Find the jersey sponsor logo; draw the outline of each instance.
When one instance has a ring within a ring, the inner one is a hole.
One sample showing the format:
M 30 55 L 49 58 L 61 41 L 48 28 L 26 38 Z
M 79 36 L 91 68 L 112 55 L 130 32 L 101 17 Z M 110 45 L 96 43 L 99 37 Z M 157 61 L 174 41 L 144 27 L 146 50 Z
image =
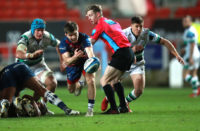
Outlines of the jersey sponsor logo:
M 97 29 L 93 29 L 92 32 L 91 36 L 93 36 L 95 34 L 96 30 Z
M 192 38 L 196 35 L 194 33 L 189 31 L 186 36 L 188 38 Z
M 113 21 L 109 19 L 104 21 L 110 25 L 116 24 L 117 23 Z

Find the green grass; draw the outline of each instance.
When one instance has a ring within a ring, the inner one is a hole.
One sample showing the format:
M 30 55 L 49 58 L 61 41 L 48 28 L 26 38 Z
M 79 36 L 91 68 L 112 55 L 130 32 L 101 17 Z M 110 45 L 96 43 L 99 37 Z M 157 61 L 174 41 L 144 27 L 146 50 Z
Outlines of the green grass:
M 100 108 L 101 101 L 104 96 L 104 92 L 100 89 L 97 90 L 97 94 L 95 108 L 95 115 L 91 118 L 87 118 L 84 116 L 87 110 L 87 91 L 88 90 L 84 89 L 81 95 L 77 97 L 72 94 L 69 94 L 66 88 L 57 88 L 56 93 L 69 107 L 81 111 L 81 116 L 65 116 L 63 111 L 53 105 L 48 104 L 49 108 L 57 114 L 53 116 L 34 117 L 32 118 L 8 118 L 0 119 L 0 130 L 3 131 L 65 131 L 69 130 L 81 131 L 88 130 L 95 131 L 122 130 L 126 131 L 130 130 L 141 131 L 200 131 L 200 127 L 198 126 L 200 122 L 200 98 L 188 98 L 189 93 L 191 93 L 191 89 L 187 88 L 181 89 L 157 88 L 146 88 L 143 95 L 136 101 L 131 103 L 130 107 L 133 111 L 133 113 L 122 114 L 116 115 L 102 115 Z M 127 88 L 124 93 L 128 94 L 131 90 L 131 88 Z M 24 93 L 30 93 L 27 89 Z M 119 100 L 116 98 L 117 102 Z

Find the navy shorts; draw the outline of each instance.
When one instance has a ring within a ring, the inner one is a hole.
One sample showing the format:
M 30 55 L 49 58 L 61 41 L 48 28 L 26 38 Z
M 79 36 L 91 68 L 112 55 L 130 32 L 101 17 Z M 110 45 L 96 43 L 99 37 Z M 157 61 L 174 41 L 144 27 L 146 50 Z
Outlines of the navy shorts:
M 125 71 L 130 69 L 130 67 L 134 60 L 134 54 L 131 48 L 121 48 L 117 50 L 112 56 L 112 58 L 109 64 L 111 66 L 121 71 Z
M 83 65 L 81 66 L 71 66 L 66 68 L 67 76 L 67 83 L 69 84 L 73 84 L 77 82 L 81 77 L 82 73 L 85 74 L 83 67 Z
M 19 90 L 23 89 L 23 86 L 26 81 L 32 77 L 36 76 L 34 74 L 27 65 L 21 62 L 17 62 L 17 63 L 12 64 L 6 67 L 1 71 L 0 76 L 0 90 L 4 90 L 2 89 L 10 87 L 16 87 L 18 91 Z

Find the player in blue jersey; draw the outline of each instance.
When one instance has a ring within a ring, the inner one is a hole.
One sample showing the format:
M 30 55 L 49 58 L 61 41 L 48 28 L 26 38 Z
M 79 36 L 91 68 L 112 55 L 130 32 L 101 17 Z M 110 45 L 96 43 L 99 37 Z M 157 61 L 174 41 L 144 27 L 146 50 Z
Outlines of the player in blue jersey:
M 75 93 L 75 95 L 80 95 L 81 89 L 83 85 L 79 82 L 79 80 L 83 72 L 86 82 L 88 86 L 88 111 L 85 116 L 93 116 L 93 109 L 95 101 L 96 92 L 95 77 L 95 73 L 91 74 L 84 72 L 83 67 L 86 60 L 91 57 L 94 57 L 93 49 L 91 44 L 87 35 L 79 32 L 78 25 L 74 22 L 68 21 L 64 27 L 65 37 L 61 42 L 59 46 L 59 50 L 61 54 L 60 57 L 61 64 L 61 68 L 65 70 L 67 73 L 67 77 L 68 89 L 70 93 Z
M 7 113 L 10 106 L 13 102 L 13 97 L 17 96 L 25 87 L 30 89 L 37 93 L 38 95 L 47 99 L 50 103 L 55 105 L 57 106 L 64 111 L 67 115 L 78 114 L 80 113 L 77 111 L 72 110 L 65 105 L 58 97 L 58 96 L 53 93 L 45 88 L 44 87 L 35 76 L 28 66 L 23 63 L 19 62 L 17 63 L 16 63 L 9 65 L 1 70 L 0 75 L 0 115 L 2 116 L 6 116 Z

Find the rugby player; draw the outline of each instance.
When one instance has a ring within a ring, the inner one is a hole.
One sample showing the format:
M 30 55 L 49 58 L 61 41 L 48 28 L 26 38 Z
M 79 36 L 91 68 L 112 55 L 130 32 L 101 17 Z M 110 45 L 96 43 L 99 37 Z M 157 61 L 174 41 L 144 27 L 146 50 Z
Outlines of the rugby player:
M 27 65 L 21 62 L 18 62 L 7 66 L 1 70 L 0 75 L 0 106 L 1 110 L 0 111 L 1 115 L 6 116 L 6 115 L 11 104 L 12 102 L 13 104 L 13 97 L 18 96 L 19 93 L 25 88 L 31 89 L 32 90 L 38 94 L 38 95 L 47 99 L 50 103 L 55 105 L 59 107 L 61 109 L 68 115 L 75 115 L 80 113 L 79 111 L 75 111 L 67 107 L 63 102 L 63 101 L 58 98 L 58 96 L 53 93 L 45 88 L 44 87 L 39 81 L 35 75 Z
M 184 64 L 184 60 L 182 58 L 178 53 L 170 41 L 149 30 L 148 28 L 144 28 L 144 22 L 142 17 L 138 16 L 135 16 L 131 18 L 131 23 L 130 27 L 127 28 L 123 30 L 123 31 L 128 39 L 132 45 L 132 50 L 134 53 L 136 57 L 136 63 L 132 63 L 130 70 L 126 72 L 126 76 L 127 75 L 129 74 L 132 80 L 134 89 L 132 90 L 126 98 L 126 101 L 128 105 L 131 101 L 135 100 L 140 96 L 141 96 L 145 87 L 145 68 L 144 63 L 145 65 L 144 54 L 144 49 L 148 43 L 154 43 L 164 45 L 176 58 L 181 64 Z M 102 111 L 106 110 L 108 103 L 108 101 L 106 97 L 102 100 L 101 109 Z M 129 108 L 129 112 L 133 112 L 130 110 Z M 125 77 L 124 75 L 122 78 L 122 80 L 124 76 Z
M 96 91 L 95 77 L 95 73 L 91 74 L 84 72 L 83 68 L 86 60 L 91 57 L 94 57 L 93 49 L 90 41 L 89 40 L 89 36 L 83 33 L 80 33 L 79 30 L 78 26 L 75 22 L 69 21 L 68 21 L 65 26 L 64 28 L 65 36 L 62 40 L 59 46 L 59 50 L 61 54 L 60 58 L 61 66 L 67 73 L 67 77 L 68 89 L 70 93 L 75 93 L 76 96 L 80 95 L 82 87 L 83 87 L 83 83 L 79 81 L 82 74 L 83 73 L 87 84 L 88 86 L 88 111 L 85 116 L 93 116 L 93 108 L 95 103 Z
M 59 40 L 55 38 L 52 34 L 46 31 L 45 32 L 46 25 L 44 20 L 37 18 L 38 19 L 34 19 L 31 25 L 31 29 L 23 34 L 18 42 L 17 48 L 16 51 L 16 57 L 18 62 L 22 62 L 26 63 L 37 76 L 42 84 L 44 84 L 47 89 L 53 92 L 55 92 L 55 90 L 57 86 L 57 81 L 54 76 L 53 73 L 47 65 L 44 58 L 44 51 L 48 46 L 52 46 L 57 48 L 58 51 Z M 46 104 L 47 100 L 45 99 L 41 99 L 41 102 L 45 104 Z M 40 99 L 39 98 L 37 94 L 34 94 L 34 98 L 36 99 Z M 48 110 L 49 115 L 50 114 L 54 114 L 54 113 Z
M 183 50 L 183 52 L 185 52 L 183 57 L 186 63 L 184 67 L 184 77 L 186 82 L 190 83 L 191 87 L 192 85 L 193 93 L 189 95 L 191 96 L 189 97 L 195 97 L 199 95 L 200 95 L 200 87 L 198 90 L 199 84 L 199 79 L 197 74 L 199 66 L 200 54 L 197 43 L 198 39 L 198 34 L 196 30 L 192 25 L 192 20 L 191 16 L 187 16 L 183 18 L 182 22 L 183 26 L 185 29 L 183 36 L 183 39 L 185 47 Z
M 126 70 L 129 70 L 132 63 L 133 63 L 134 59 L 134 55 L 130 47 L 132 45 L 131 44 L 126 37 L 122 30 L 120 24 L 110 19 L 103 17 L 102 9 L 100 5 L 92 5 L 87 8 L 86 12 L 86 16 L 87 16 L 89 21 L 94 25 L 95 25 L 94 29 L 92 30 L 92 34 L 90 38 L 92 44 L 96 44 L 95 43 L 99 38 L 103 40 L 105 44 L 109 47 L 111 52 L 113 53 L 112 58 L 105 71 L 100 81 L 102 87 L 107 97 L 109 102 L 110 102 L 111 108 L 107 110 L 104 114 L 119 114 L 114 95 L 114 91 L 112 87 L 113 86 L 119 98 L 120 103 L 119 108 L 120 106 L 120 112 L 128 112 L 128 109 L 126 105 L 124 94 L 124 89 L 120 82 L 119 83 L 120 78 Z

